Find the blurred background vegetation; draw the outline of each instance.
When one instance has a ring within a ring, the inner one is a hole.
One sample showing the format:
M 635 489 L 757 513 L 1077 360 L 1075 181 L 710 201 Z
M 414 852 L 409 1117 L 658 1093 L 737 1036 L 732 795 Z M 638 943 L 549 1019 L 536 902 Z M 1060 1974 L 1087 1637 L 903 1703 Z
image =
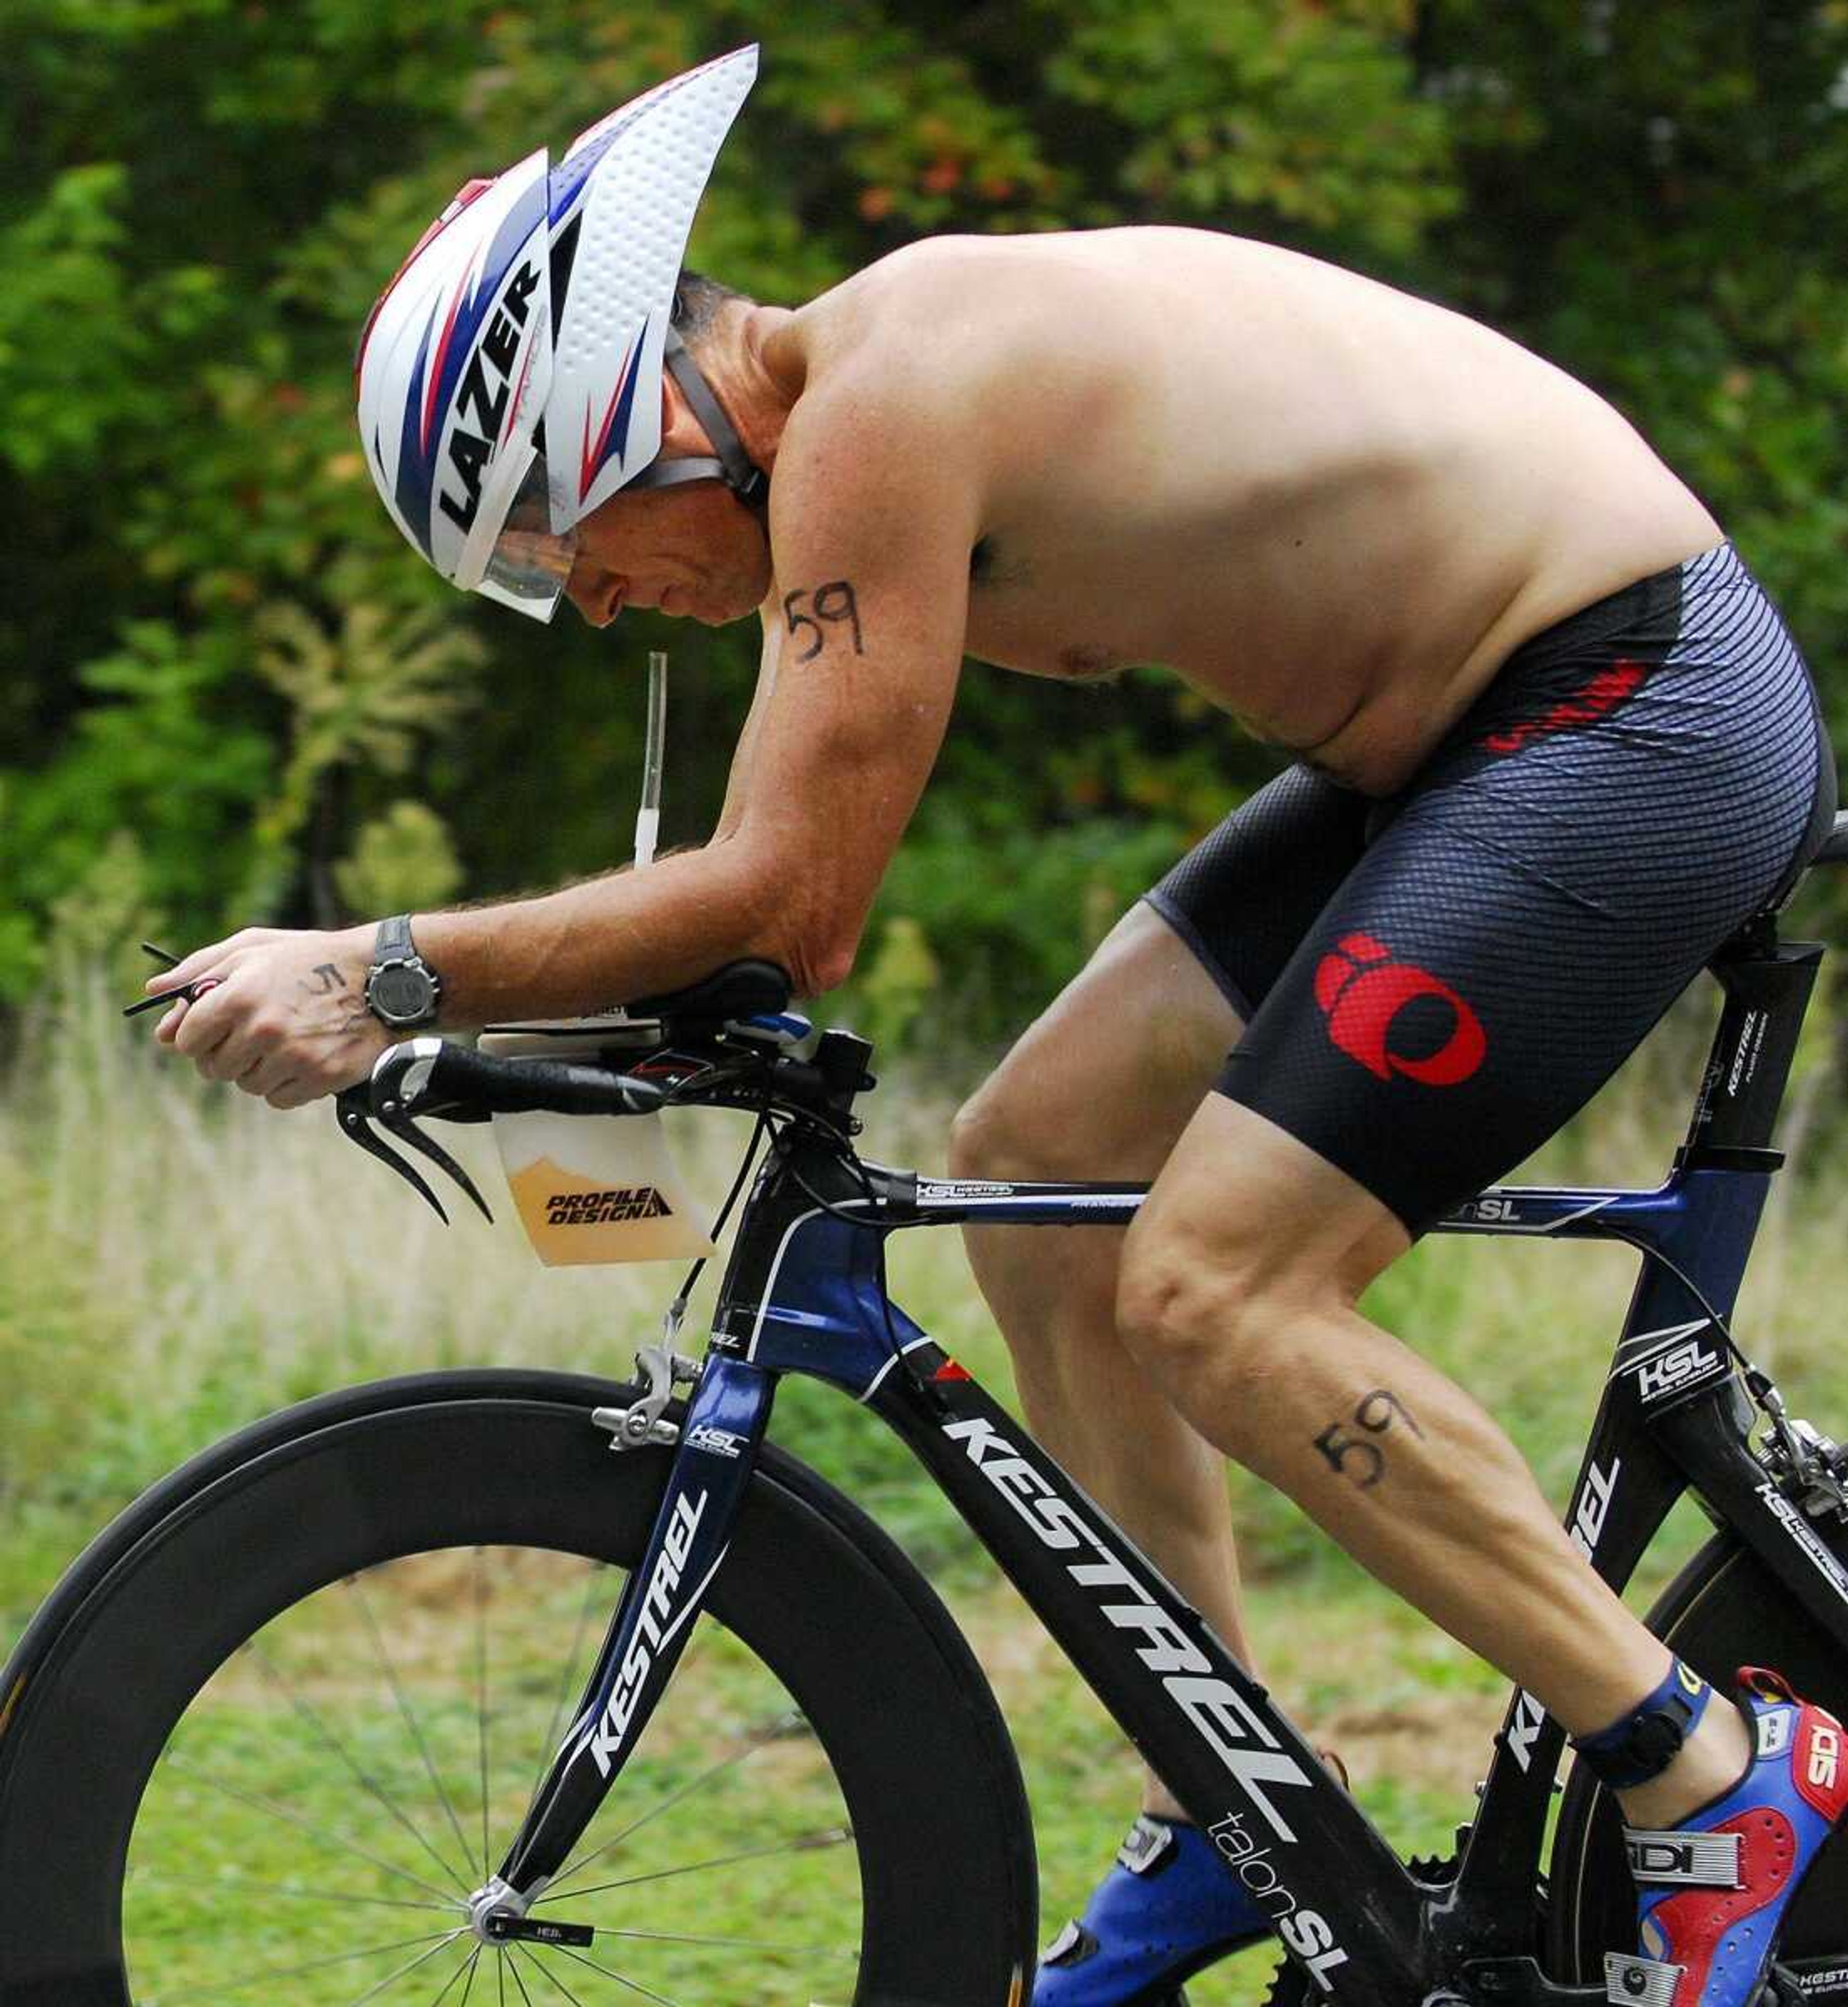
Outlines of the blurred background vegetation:
M 398 541 L 365 478 L 350 413 L 352 344 L 369 302 L 417 234 L 462 181 L 573 132 L 658 77 L 753 37 L 766 45 L 762 82 L 721 160 L 692 246 L 694 263 L 765 300 L 795 303 L 917 235 L 1175 220 L 1254 234 L 1340 260 L 1487 318 L 1610 394 L 1713 506 L 1786 607 L 1841 722 L 1848 714 L 1847 278 L 1848 0 L 801 0 L 646 9 L 607 1 L 0 0 L 8 61 L 0 199 L 0 455 L 9 504 L 0 551 L 0 1017 L 47 976 L 60 922 L 104 904 L 189 944 L 249 922 L 311 925 L 552 884 L 625 860 L 637 781 L 645 651 L 670 645 L 675 669 L 666 836 L 696 842 L 711 825 L 755 663 L 755 623 L 718 633 L 641 613 L 598 635 L 567 617 L 546 631 L 443 587 Z M 1069 690 L 974 671 L 937 777 L 867 935 L 853 1004 L 888 1039 L 954 1018 L 978 1040 L 1017 1028 L 1153 875 L 1269 771 L 1268 758 L 1159 676 Z
M 699 841 L 714 816 L 755 663 L 754 623 L 720 633 L 632 613 L 611 633 L 534 626 L 441 585 L 399 541 L 366 479 L 351 416 L 352 345 L 369 304 L 420 230 L 465 178 L 552 145 L 659 77 L 752 38 L 765 43 L 763 79 L 721 159 L 692 246 L 697 264 L 765 300 L 796 303 L 919 234 L 1178 220 L 1251 234 L 1333 258 L 1486 318 L 1610 395 L 1709 502 L 1787 610 L 1848 749 L 1848 0 L 801 0 L 644 9 L 619 0 L 0 0 L 0 1624 L 21 1621 L 83 1538 L 163 1468 L 263 1409 L 355 1377 L 489 1359 L 622 1370 L 659 1313 L 665 1272 L 538 1273 L 517 1235 L 439 1229 L 338 1142 L 324 1108 L 284 1119 L 161 1064 L 114 1007 L 140 980 L 143 933 L 181 947 L 248 922 L 309 926 L 553 884 L 626 860 L 639 772 L 646 651 L 673 653 L 666 839 Z M 973 671 L 934 785 L 889 878 L 843 1014 L 916 1055 L 869 1110 L 876 1155 L 936 1165 L 955 1084 L 1053 992 L 1134 894 L 1270 771 L 1270 757 L 1159 677 L 1068 690 Z M 1368 1583 L 1280 1499 L 1233 1473 L 1258 1586 L 1258 1641 L 1277 1688 L 1347 1754 L 1367 1801 L 1407 1846 L 1442 1848 L 1472 1774 L 1501 1699 L 1494 1676 Z M 801 1386 L 785 1391 L 778 1434 L 867 1500 L 929 1565 L 974 1630 L 1028 1751 L 1053 1920 L 1083 1899 L 1134 1789 L 1120 1744 L 933 1497 L 849 1406 Z M 1375 1313 L 1476 1389 L 1563 1504 L 1634 1257 L 1454 1242 L 1422 1247 L 1380 1285 Z M 1848 1288 L 1842 1197 L 1822 1178 L 1782 1180 L 1739 1324 L 1749 1349 L 1839 1434 L 1848 1370 L 1819 1308 Z M 1694 998 L 1537 1168 L 1562 1178 L 1649 1179 L 1677 1140 L 1709 1006 Z M 896 1294 L 1004 1393 L 1007 1364 L 959 1262 L 923 1235 L 894 1251 Z M 1841 1091 L 1828 1007 L 1815 1014 L 1786 1139 L 1829 1127 Z M 1811 887 L 1795 925 L 1832 933 L 1841 895 Z M 1203 2007 L 1256 1998 L 1261 1971 L 1201 1990 Z M 724 1134 L 703 1143 L 715 1197 L 728 1171 Z

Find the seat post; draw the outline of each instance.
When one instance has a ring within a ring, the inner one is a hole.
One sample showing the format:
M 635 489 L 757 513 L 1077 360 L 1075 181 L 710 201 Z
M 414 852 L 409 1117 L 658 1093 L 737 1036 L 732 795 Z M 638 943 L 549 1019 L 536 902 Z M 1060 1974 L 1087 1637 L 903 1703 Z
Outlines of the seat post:
M 1783 1160 L 1771 1141 L 1823 949 L 1818 943 L 1779 941 L 1774 914 L 1759 914 L 1723 946 L 1709 965 L 1726 996 L 1690 1128 L 1676 1162 L 1681 1168 L 1775 1169 Z

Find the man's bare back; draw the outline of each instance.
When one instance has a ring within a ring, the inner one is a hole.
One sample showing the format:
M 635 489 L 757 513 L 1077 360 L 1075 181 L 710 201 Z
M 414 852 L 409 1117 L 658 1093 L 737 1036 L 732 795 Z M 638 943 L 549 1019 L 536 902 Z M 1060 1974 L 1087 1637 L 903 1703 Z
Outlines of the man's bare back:
M 1262 737 L 1305 754 L 1334 777 L 1376 794 L 1400 785 L 1517 645 L 1567 613 L 1719 541 L 1714 520 L 1620 416 L 1592 392 L 1519 346 L 1453 312 L 1290 252 L 1201 231 L 1148 228 L 1032 237 L 936 239 L 895 254 L 787 318 L 764 344 L 764 362 L 803 402 L 845 370 L 949 382 L 962 436 L 941 439 L 978 489 L 966 652 L 1027 674 L 1089 679 L 1137 663 L 1164 663 Z M 806 441 L 809 452 L 835 450 L 832 436 Z

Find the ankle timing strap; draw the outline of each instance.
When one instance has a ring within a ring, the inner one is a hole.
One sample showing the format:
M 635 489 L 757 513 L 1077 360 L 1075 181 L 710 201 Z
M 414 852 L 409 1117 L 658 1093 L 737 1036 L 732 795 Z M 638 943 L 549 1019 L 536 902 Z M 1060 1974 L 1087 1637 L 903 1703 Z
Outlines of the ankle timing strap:
M 1615 1791 L 1632 1789 L 1653 1780 L 1668 1768 L 1701 1720 L 1712 1696 L 1712 1687 L 1677 1657 L 1664 1682 L 1613 1725 L 1596 1734 L 1573 1740 L 1572 1746 L 1600 1781 Z

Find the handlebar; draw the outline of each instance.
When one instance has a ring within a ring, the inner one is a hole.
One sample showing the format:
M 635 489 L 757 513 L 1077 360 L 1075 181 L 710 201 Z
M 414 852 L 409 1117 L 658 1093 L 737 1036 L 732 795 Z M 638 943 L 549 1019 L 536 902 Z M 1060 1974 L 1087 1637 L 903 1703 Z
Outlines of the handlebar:
M 844 1141 L 859 1130 L 853 1099 L 876 1084 L 866 1067 L 873 1049 L 866 1040 L 841 1029 L 824 1031 L 806 1058 L 799 1055 L 812 1031 L 806 1019 L 786 1014 L 788 977 L 767 963 L 734 964 L 689 990 L 633 1007 L 591 1061 L 488 1053 L 428 1035 L 385 1049 L 368 1079 L 340 1092 L 336 1108 L 344 1134 L 407 1179 L 446 1220 L 446 1213 L 425 1180 L 373 1130 L 376 1124 L 449 1176 L 488 1218 L 489 1210 L 461 1167 L 420 1127 L 418 1117 L 478 1123 L 495 1114 L 548 1112 L 573 1115 L 639 1116 L 678 1103 L 781 1113 L 830 1130 Z M 649 1078 L 619 1071 L 623 1064 L 646 1065 Z
M 387 1049 L 374 1067 L 370 1098 L 375 1113 L 439 1113 L 446 1102 L 484 1114 L 545 1111 L 574 1114 L 635 1115 L 654 1112 L 667 1099 L 662 1088 L 647 1080 L 566 1061 L 495 1056 L 431 1037 Z

